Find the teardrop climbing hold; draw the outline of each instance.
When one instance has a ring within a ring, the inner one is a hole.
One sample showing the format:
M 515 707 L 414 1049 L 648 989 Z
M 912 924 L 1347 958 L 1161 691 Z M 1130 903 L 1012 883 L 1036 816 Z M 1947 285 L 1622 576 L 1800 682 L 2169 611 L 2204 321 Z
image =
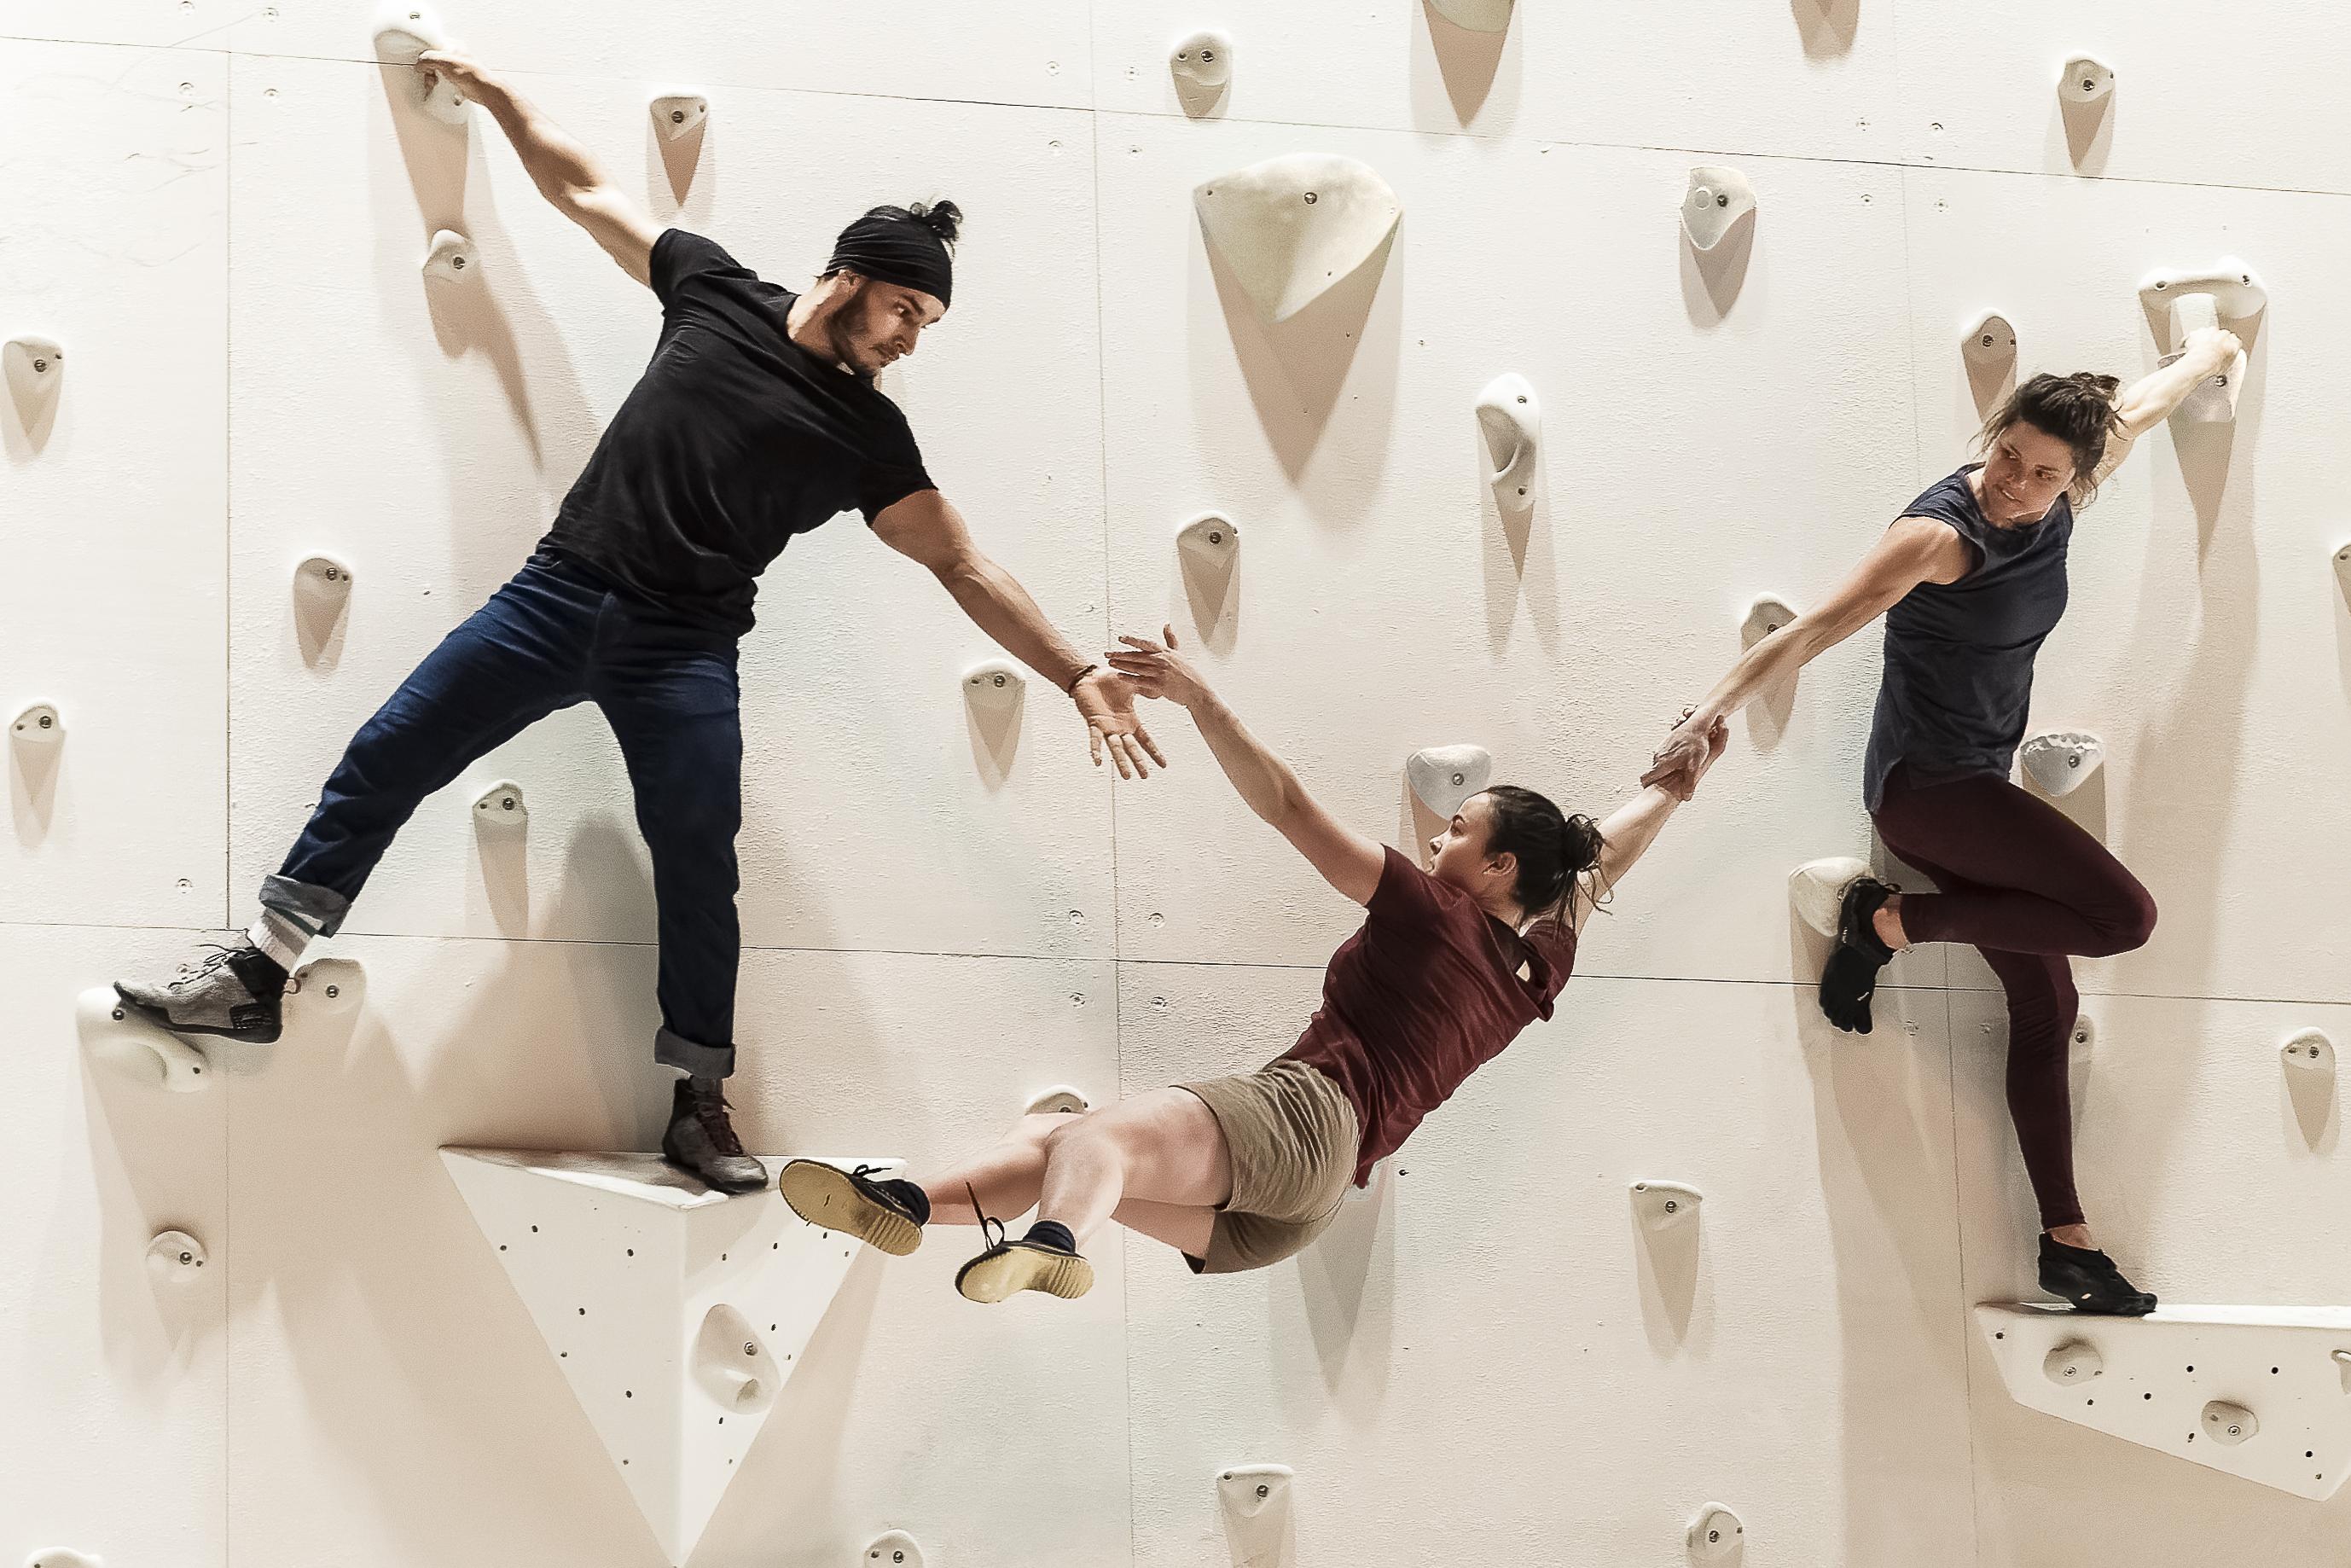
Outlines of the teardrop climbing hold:
M 2282 1059 L 2285 1066 L 2307 1071 L 2329 1071 L 2335 1066 L 2335 1050 L 2331 1038 L 2322 1030 L 2309 1029 L 2299 1031 L 2286 1040 L 2281 1047 Z
M 1664 1231 L 1697 1221 L 1703 1195 L 1694 1187 L 1680 1183 L 1647 1180 L 1632 1182 L 1629 1190 L 1632 1205 L 1645 1229 L 1653 1232 Z
M 1507 513 L 1523 512 L 1534 505 L 1534 489 L 1540 467 L 1541 406 L 1531 385 L 1520 374 L 1505 373 L 1495 378 L 1479 393 L 1473 408 L 1489 456 L 1486 479 L 1500 509 Z
M 1507 32 L 1515 8 L 1514 0 L 1427 0 L 1431 7 L 1454 24 L 1468 30 L 1489 33 Z
M 1071 1085 L 1057 1085 L 1033 1095 L 1026 1106 L 1026 1114 L 1082 1113 L 1090 1108 L 1089 1101 L 1082 1092 Z
M 440 230 L 434 235 L 423 269 L 428 278 L 442 281 L 457 281 L 478 270 L 475 255 L 470 240 L 452 230 Z
M 1766 637 L 1782 629 L 1798 617 L 1798 612 L 1784 600 L 1775 595 L 1765 594 L 1757 596 L 1750 603 L 1740 623 L 1740 638 L 1742 649 L 1751 648 Z
M 0 349 L 0 375 L 4 375 L 21 420 L 28 428 L 34 426 L 55 402 L 62 383 L 63 347 L 51 338 L 26 335 L 9 339 Z
M 892 1530 L 870 1542 L 861 1560 L 861 1568 L 924 1568 L 925 1561 L 923 1550 L 911 1534 L 902 1530 Z
M 1025 695 L 1026 676 L 1017 666 L 1005 660 L 989 660 L 973 667 L 962 676 L 962 685 L 967 700 L 977 708 L 998 712 L 1007 711 L 1019 703 Z
M 1740 220 L 1757 211 L 1757 197 L 1751 184 L 1739 171 L 1724 166 L 1697 166 L 1688 171 L 1687 189 L 1680 211 L 1683 229 L 1695 248 L 1703 253 L 1714 250 Z
M 1686 1545 L 1693 1563 L 1728 1563 L 1736 1560 L 1743 1544 L 1743 1522 L 1726 1506 L 1710 1502 L 1703 1507 L 1686 1531 Z
M 2012 365 L 2017 356 L 2018 347 L 2015 330 L 2004 316 L 1993 311 L 1984 311 L 1975 318 L 1963 329 L 1960 343 L 1962 357 L 1972 366 L 1988 369 Z
M 1489 753 L 1474 744 L 1425 748 L 1413 754 L 1406 761 L 1406 779 L 1413 795 L 1438 818 L 1449 820 L 1469 797 L 1481 792 L 1491 779 L 1493 763 Z
M 1219 29 L 1203 29 L 1178 40 L 1169 51 L 1169 69 L 1179 84 L 1210 91 L 1222 90 L 1230 81 L 1233 66 L 1233 44 L 1229 35 Z
M 63 739 L 65 732 L 60 714 L 54 705 L 37 703 L 20 713 L 11 726 L 11 739 L 16 743 L 30 746 L 54 745 Z
M 666 140 L 678 141 L 690 134 L 704 123 L 709 114 L 709 102 L 704 95 L 690 93 L 658 95 L 650 100 L 649 112 L 657 130 Z
M 1790 874 L 1790 895 L 1792 907 L 1803 922 L 1823 936 L 1835 937 L 1844 895 L 1855 880 L 1872 873 L 1866 862 L 1852 857 L 1832 857 L 1802 864 Z
M 406 79 L 405 93 L 408 102 L 442 122 L 458 126 L 465 122 L 465 101 L 455 83 L 441 76 L 413 69 L 420 56 L 426 51 L 450 49 L 450 40 L 432 12 L 419 5 L 395 4 L 381 14 L 373 37 L 375 58 L 382 65 L 400 68 Z
M 176 1229 L 167 1229 L 155 1236 L 145 1250 L 150 1275 L 162 1283 L 183 1284 L 194 1279 L 206 1264 L 207 1257 L 203 1245 L 193 1236 Z
M 2115 87 L 2115 73 L 2112 68 L 2094 57 L 2085 54 L 2074 56 L 2066 61 L 2057 87 L 2061 97 L 2068 102 L 2085 105 L 2101 102 L 2111 95 Z
M 528 807 L 520 787 L 511 780 L 499 780 L 484 790 L 475 800 L 473 809 L 477 825 L 484 828 L 517 828 L 527 824 L 528 816 Z
M 1401 201 L 1375 171 L 1354 159 L 1331 154 L 1295 153 L 1276 157 L 1207 182 L 1194 190 L 1196 211 L 1205 235 L 1262 317 L 1274 324 L 1287 320 L 1372 258 L 1388 240 L 1402 214 Z
M 2028 737 L 2020 748 L 2020 758 L 2026 771 L 2044 792 L 2053 798 L 2064 796 L 2074 790 L 2101 765 L 2104 756 L 2103 742 L 2096 736 L 2083 732 L 2050 732 Z
M 2266 308 L 2266 289 L 2256 275 L 2238 258 L 2228 256 L 2210 268 L 2158 270 L 2144 277 L 2137 292 L 2143 306 L 2166 317 L 2171 343 L 2158 364 L 2168 365 L 2180 358 L 2186 340 L 2194 330 L 2230 322 L 2246 323 L 2262 315 Z M 2230 365 L 2201 383 L 2176 410 L 2173 417 L 2186 423 L 2223 423 L 2233 419 L 2247 368 L 2247 352 L 2241 347 Z
M 1238 526 L 1221 513 L 1207 512 L 1199 515 L 1182 525 L 1177 530 L 1176 542 L 1180 553 L 1205 565 L 1228 567 L 1237 556 L 1240 537 Z

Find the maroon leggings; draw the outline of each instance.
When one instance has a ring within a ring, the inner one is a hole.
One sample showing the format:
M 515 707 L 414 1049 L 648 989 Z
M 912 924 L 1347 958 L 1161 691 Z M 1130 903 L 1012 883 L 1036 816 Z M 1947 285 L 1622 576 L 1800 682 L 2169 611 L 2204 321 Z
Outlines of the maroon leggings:
M 1975 946 L 2004 986 L 2011 1024 L 2006 1084 L 2008 1103 L 2045 1229 L 2083 1222 L 2073 1171 L 2068 1047 L 2079 1004 L 2067 956 L 2106 956 L 2137 948 L 2147 941 L 2158 915 L 2150 894 L 2099 841 L 2044 800 L 1990 774 L 1917 787 L 1898 764 L 1886 781 L 1874 821 L 1887 849 L 1934 879 L 1940 892 L 1904 894 L 1899 915 L 1910 942 L 1961 942 Z

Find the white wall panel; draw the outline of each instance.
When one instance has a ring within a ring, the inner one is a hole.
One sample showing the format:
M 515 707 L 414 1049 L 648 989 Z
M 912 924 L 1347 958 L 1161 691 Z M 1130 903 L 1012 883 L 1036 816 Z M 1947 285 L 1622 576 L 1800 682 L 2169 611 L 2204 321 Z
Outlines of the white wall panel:
M 275 868 L 348 737 L 438 639 L 520 565 L 641 368 L 659 324 L 656 304 L 538 197 L 492 124 L 477 114 L 468 134 L 400 116 L 364 67 L 302 61 L 241 61 L 240 94 L 256 128 L 239 169 L 238 306 L 238 891 Z M 1047 681 L 1032 681 L 1024 726 L 1003 771 L 965 716 L 960 674 L 993 650 L 930 578 L 844 517 L 795 543 L 767 578 L 743 664 L 746 738 L 745 929 L 751 943 L 1045 952 L 1108 951 L 1107 785 L 1084 759 L 1082 726 Z M 1087 291 L 1093 253 L 1087 122 L 1050 111 L 873 105 L 843 98 L 747 93 L 711 135 L 679 222 L 706 229 L 779 281 L 814 275 L 838 227 L 872 203 L 953 193 L 972 214 L 955 311 L 894 379 L 935 475 L 981 538 L 1083 646 L 1100 638 L 1102 586 L 1096 391 L 1056 367 L 1092 362 L 1092 310 L 1039 312 L 1041 294 Z M 650 936 L 649 874 L 619 756 L 599 715 L 583 706 L 538 726 L 471 769 L 414 818 L 354 914 L 355 929 L 618 939 Z M 636 98 L 616 87 L 549 85 L 545 108 L 606 157 L 666 217 L 677 208 Z M 293 566 L 321 549 L 352 563 L 357 580 L 340 643 L 308 664 L 290 611 Z M 468 803 L 500 776 L 521 782 L 532 810 L 526 848 L 477 843 Z M 470 234 L 482 252 L 481 282 L 429 289 L 416 269 L 430 232 L 449 225 Z M 802 167 L 792 146 L 883 137 L 897 151 L 875 165 Z
M 2290 1034 L 2314 1026 L 2351 1041 L 2351 1008 L 2104 996 L 2088 1002 L 2096 1037 L 2073 1071 L 2078 1183 L 2093 1233 L 2135 1281 L 2168 1301 L 2307 1305 L 2351 1301 L 2351 1219 L 2340 1200 L 2342 1107 L 2334 1082 L 2291 1082 L 2278 1049 Z M 2008 1397 L 1977 1336 L 1968 1336 L 1983 1562 L 2038 1565 L 2096 1555 L 2178 1568 L 2207 1563 L 2343 1563 L 2351 1495 L 2315 1505 L 2018 1407 Z M 1951 1001 L 1961 1222 L 1970 1300 L 2009 1300 L 2030 1289 L 2034 1209 L 2003 1102 L 2006 1016 L 1997 993 L 1953 992 Z
M 1941 165 L 2298 190 L 2351 191 L 2351 108 L 2339 86 L 2351 63 L 2351 37 L 2337 9 L 2316 0 L 2273 0 L 2227 12 L 2183 0 L 2121 6 L 2075 0 L 1960 7 L 1911 0 L 1896 6 L 1901 154 L 1907 161 Z M 2115 86 L 2101 114 L 2061 108 L 2056 84 L 2065 62 L 2085 53 L 2114 68 Z
M 1204 24 L 1224 25 L 1234 36 L 1234 78 L 1223 96 L 1203 108 L 1203 118 L 1638 145 L 1889 160 L 1896 144 L 1891 116 L 1896 29 L 1891 9 L 1851 0 L 1792 0 L 1783 7 L 1711 4 L 1660 11 L 1599 5 L 1519 5 L 1506 34 L 1480 34 L 1456 26 L 1422 0 L 1215 12 L 1159 0 L 1137 4 L 1095 0 L 1097 107 L 1110 110 L 1185 115 L 1166 63 L 1173 44 Z M 1518 198 L 1490 210 L 1492 224 L 1510 226 L 1546 204 Z
M 1115 120 L 1102 135 L 1104 233 L 1134 236 L 1104 255 L 1105 358 L 1117 624 L 1154 629 L 1171 614 L 1187 636 L 1196 617 L 1176 573 L 1172 531 L 1192 511 L 1218 506 L 1241 524 L 1237 625 L 1204 648 L 1203 670 L 1351 824 L 1396 842 L 1416 838 L 1401 765 L 1416 747 L 1469 740 L 1493 751 L 1499 778 L 1553 791 L 1564 806 L 1603 814 L 1628 794 L 1667 725 L 1738 656 L 1738 622 L 1758 591 L 1816 600 L 1913 494 L 1907 362 L 1882 350 L 1902 333 L 1900 180 L 1880 170 L 1788 162 L 1753 166 L 1763 204 L 1737 291 L 1700 272 L 1677 226 L 1686 159 L 1645 153 Z M 1819 661 L 1787 697 L 1739 721 L 1732 751 L 1600 925 L 1607 972 L 1783 978 L 1792 971 L 1783 877 L 1797 860 L 1866 850 L 1858 772 L 1877 653 L 1856 643 Z M 1128 794 L 1121 810 L 1123 929 L 1131 955 L 1321 963 L 1351 917 L 1288 848 L 1253 821 L 1187 735 L 1165 789 Z M 1270 333 L 1212 267 L 1188 198 L 1196 181 L 1301 145 L 1356 156 L 1382 171 L 1406 208 L 1388 264 Z M 1506 531 L 1479 477 L 1486 456 L 1469 406 L 1480 387 L 1506 369 L 1526 374 L 1543 401 L 1547 489 L 1524 528 Z M 1464 253 L 1462 236 L 1489 230 L 1491 207 L 1540 191 L 1540 229 L 1490 256 Z
M 38 702 L 58 708 L 66 738 L 47 747 L 8 747 L 6 831 L 0 838 L 0 919 L 198 924 L 219 919 L 224 832 L 225 246 L 227 133 L 225 62 L 217 57 L 53 44 L 0 43 L 0 144 L 20 151 L 5 160 L 10 219 L 0 229 L 0 339 L 44 335 L 63 347 L 62 383 L 28 426 L 12 397 L 0 397 L 0 745 L 20 711 Z
M 0 1561 L 21 1563 L 37 1550 L 67 1545 L 111 1562 L 226 1568 L 224 1503 L 226 1387 L 224 1325 L 228 1271 L 234 1265 L 224 1171 L 225 1102 L 220 1089 L 177 1095 L 89 1061 L 78 1044 L 74 993 L 113 974 L 164 962 L 174 939 L 160 933 L 126 936 L 92 928 L 0 926 L 0 983 L 16 1001 L 0 1043 L 10 1062 L 12 1091 L 0 1104 L 0 1145 L 7 1153 L 0 1217 Z M 183 1284 L 162 1284 L 150 1275 L 144 1253 L 153 1235 L 176 1228 L 198 1237 L 210 1257 L 202 1277 Z
M 649 1070 L 651 955 L 628 948 L 361 938 L 340 946 L 368 967 L 365 1007 L 342 1035 L 235 1055 L 230 1184 L 245 1244 L 235 1275 L 232 1518 L 240 1560 L 484 1565 L 517 1561 L 653 1563 L 660 1554 L 434 1151 L 444 1144 L 588 1148 L 654 1145 L 666 1103 L 665 1077 Z M 1081 1304 L 1031 1300 L 985 1311 L 956 1297 L 951 1281 L 977 1233 L 941 1229 L 913 1260 L 860 1260 L 696 1554 L 698 1564 L 838 1564 L 887 1527 L 910 1528 L 943 1558 L 988 1568 L 1104 1563 L 1126 1539 L 1122 1272 L 1115 1241 L 1102 1245 L 1103 1283 Z M 1041 1083 L 1067 1080 L 1104 1096 L 1115 1087 L 1114 989 L 1107 964 L 770 953 L 746 964 L 744 1068 L 730 1086 L 745 1142 L 755 1150 L 901 1155 L 930 1164 L 990 1143 Z M 1035 1517 L 1033 1479 L 1052 1473 L 1083 1503 L 1050 1522 Z M 998 1420 L 1028 1434 L 1018 1446 L 973 1439 Z
M 1307 1255 L 1256 1274 L 1196 1281 L 1166 1249 L 1130 1248 L 1137 1563 L 1215 1561 L 1222 1543 L 1211 1479 L 1224 1465 L 1277 1461 L 1299 1469 L 1300 1568 L 1371 1562 L 1682 1563 L 1682 1530 L 1704 1501 L 1726 1502 L 1745 1520 L 1748 1563 L 1971 1563 L 1956 1238 L 1943 1213 L 1951 1171 L 1949 1065 L 1938 993 L 1880 993 L 1886 1027 L 1868 1042 L 1835 1037 L 1790 987 L 1576 980 L 1556 1019 L 1524 1034 L 1408 1142 L 1385 1199 L 1358 1205 Z M 1311 976 L 1234 966 L 1133 965 L 1124 977 L 1128 1090 L 1255 1066 L 1285 1047 L 1314 1000 Z M 1638 1179 L 1683 1180 L 1704 1193 L 1696 1249 L 1646 1252 L 1626 1189 Z
M 657 78 L 680 85 L 791 89 L 889 99 L 1081 106 L 1088 102 L 1088 39 L 1083 13 L 1066 0 L 1022 0 L 982 9 L 942 0 L 919 0 L 893 8 L 879 29 L 873 14 L 809 0 L 751 6 L 678 6 L 654 13 L 620 0 L 585 6 L 542 0 L 489 5 L 444 0 L 429 7 L 456 44 L 500 69 L 580 78 Z M 230 36 L 240 51 L 368 61 L 381 5 L 375 0 L 277 0 L 241 13 Z
M 0 20 L 0 37 L 153 47 L 175 47 L 191 50 L 218 50 L 226 47 L 231 25 L 246 11 L 224 0 L 106 0 L 97 5 L 85 0 L 18 0 Z
M 2318 891 L 2351 881 L 2351 828 L 2332 782 L 2351 770 L 2351 666 L 2331 554 L 2351 533 L 2328 452 L 2351 402 L 2351 317 L 2325 258 L 2351 241 L 2351 204 L 2338 199 L 2111 182 L 2085 185 L 1975 173 L 1912 172 L 1910 264 L 1923 475 L 1956 467 L 1978 418 L 1957 347 L 1963 323 L 1980 308 L 2002 309 L 2019 332 L 2019 374 L 2093 369 L 2132 380 L 2155 369 L 2159 347 L 2136 294 L 2140 277 L 2159 267 L 2205 266 L 2233 251 L 2262 273 L 2271 289 L 2234 427 L 2160 429 L 2145 437 L 2079 524 L 2071 558 L 2072 603 L 2036 670 L 2033 727 L 2089 729 L 2105 739 L 2107 761 L 2064 806 L 2101 837 L 2153 892 L 2162 914 L 2153 941 L 2137 953 L 2082 967 L 2090 988 L 2178 995 L 2340 998 L 2344 926 Z

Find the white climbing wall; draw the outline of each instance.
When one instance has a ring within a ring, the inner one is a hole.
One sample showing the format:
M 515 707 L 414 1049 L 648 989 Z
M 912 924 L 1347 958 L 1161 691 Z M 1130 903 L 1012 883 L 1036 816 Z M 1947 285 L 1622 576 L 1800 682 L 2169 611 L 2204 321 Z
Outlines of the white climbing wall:
M 948 194 L 970 214 L 954 313 L 886 382 L 984 543 L 1084 645 L 1172 620 L 1236 706 L 1350 822 L 1399 843 L 1420 832 L 1404 762 L 1423 747 L 1484 747 L 1495 774 L 1598 812 L 1624 794 L 1666 722 L 1733 657 L 1756 598 L 1813 605 L 1906 499 L 1956 465 L 1979 415 L 1960 334 L 1989 310 L 2014 329 L 2018 369 L 2144 373 L 2169 344 L 2136 294 L 2146 274 L 2243 256 L 2270 291 L 2233 425 L 2147 436 L 2075 536 L 2073 611 L 2043 658 L 2034 727 L 2097 736 L 2105 762 L 2064 800 L 2148 883 L 2164 913 L 2146 950 L 2080 969 L 2094 1035 L 2076 1065 L 2084 1191 L 2108 1245 L 2168 1300 L 2284 1309 L 2351 1304 L 2351 1221 L 2336 1082 L 2279 1053 L 2311 1027 L 2350 1047 L 2351 607 L 2329 557 L 2351 538 L 2338 458 L 2351 392 L 2351 31 L 2319 0 L 1956 5 L 1924 0 L 1624 7 L 1319 0 L 1215 11 L 1158 0 L 730 4 L 449 0 L 441 19 L 579 136 L 651 208 L 793 281 L 863 205 Z M 424 119 L 367 62 L 372 0 L 14 0 L 0 20 L 0 340 L 43 335 L 66 353 L 53 407 L 31 423 L 0 392 L 0 721 L 53 704 L 63 741 L 9 747 L 0 885 L 0 1566 L 50 1547 L 175 1568 L 666 1563 L 434 1151 L 444 1145 L 647 1149 L 659 1134 L 649 875 L 615 746 L 592 711 L 558 715 L 424 804 L 336 946 L 367 970 L 359 1008 L 307 1010 L 281 1047 L 221 1049 L 204 1092 L 169 1096 L 83 1058 L 74 998 L 246 916 L 350 729 L 525 556 L 648 352 L 653 302 L 540 201 L 492 125 Z M 2311 1501 L 2018 1405 L 1970 1311 L 2028 1292 L 2032 1209 L 2001 1107 L 2002 1008 L 1974 956 L 1931 949 L 1896 964 L 1868 1040 L 1828 1030 L 1804 993 L 1820 943 L 1787 914 L 1793 863 L 1869 850 L 1857 774 L 1878 664 L 1868 632 L 1736 723 L 1733 752 L 1592 932 L 1560 1012 L 1470 1084 L 1314 1251 L 1258 1276 L 1198 1281 L 1164 1249 L 1105 1239 L 1092 1297 L 977 1310 L 951 1293 L 957 1238 L 852 1267 L 691 1559 L 705 1568 L 848 1568 L 893 1529 L 935 1568 L 1184 1568 L 1229 1562 L 1220 1474 L 1284 1465 L 1294 1568 L 1677 1565 L 1707 1504 L 1736 1513 L 1749 1568 L 2351 1565 L 2351 1500 Z M 944 1159 L 1063 1082 L 1094 1098 L 1263 1061 L 1293 1039 L 1353 912 L 1238 804 L 1177 712 L 1149 713 L 1175 768 L 1139 787 L 1092 771 L 1064 704 L 1035 678 L 1009 720 L 962 683 L 997 653 L 916 570 L 843 519 L 796 542 L 767 581 L 743 663 L 747 752 L 739 1123 L 753 1147 Z M 1374 259 L 1278 323 L 1202 237 L 1196 187 L 1297 152 L 1366 164 L 1404 209 Z M 1510 372 L 1541 410 L 1532 509 L 1498 512 L 1478 398 Z M 1756 210 L 1700 253 L 1678 216 L 1696 166 L 1744 175 Z M 1697 1218 L 1647 1229 L 1627 1189 L 1645 1179 L 1702 1192 Z M 2060 66 L 2085 53 L 2115 69 L 2103 109 L 2061 103 Z M 1222 89 L 1169 72 L 1179 41 L 1229 35 Z M 144 1251 L 167 1228 L 203 1242 L 200 1274 L 159 1281 Z M 699 142 L 654 130 L 651 98 L 706 97 Z M 1212 510 L 1240 536 L 1181 565 L 1177 528 Z M 429 285 L 421 269 L 438 230 L 471 241 L 467 272 Z M 477 826 L 475 800 L 518 785 L 528 822 Z M 322 556 L 352 573 L 339 606 L 297 569 Z

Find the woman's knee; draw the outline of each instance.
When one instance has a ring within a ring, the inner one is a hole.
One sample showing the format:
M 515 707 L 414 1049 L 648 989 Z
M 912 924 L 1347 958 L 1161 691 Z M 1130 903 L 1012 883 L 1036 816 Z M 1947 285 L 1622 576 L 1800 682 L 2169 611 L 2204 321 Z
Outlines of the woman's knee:
M 2158 907 L 2149 892 L 2127 873 L 2092 918 L 2100 938 L 2097 946 L 2085 956 L 2103 956 L 2132 951 L 2145 946 L 2150 939 L 2158 920 Z

